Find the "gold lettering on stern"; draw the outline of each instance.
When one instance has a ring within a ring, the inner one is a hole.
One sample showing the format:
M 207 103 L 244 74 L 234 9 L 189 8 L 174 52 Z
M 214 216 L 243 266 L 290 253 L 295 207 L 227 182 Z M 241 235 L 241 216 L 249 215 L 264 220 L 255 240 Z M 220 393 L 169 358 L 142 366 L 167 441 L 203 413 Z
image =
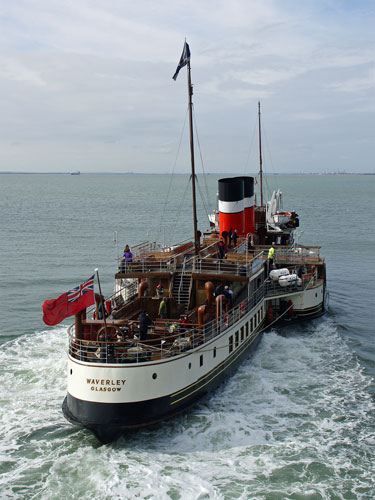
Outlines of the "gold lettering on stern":
M 120 391 L 125 384 L 126 380 L 124 379 L 95 379 L 87 378 L 86 381 L 90 387 L 91 391 L 106 392 L 115 392 Z

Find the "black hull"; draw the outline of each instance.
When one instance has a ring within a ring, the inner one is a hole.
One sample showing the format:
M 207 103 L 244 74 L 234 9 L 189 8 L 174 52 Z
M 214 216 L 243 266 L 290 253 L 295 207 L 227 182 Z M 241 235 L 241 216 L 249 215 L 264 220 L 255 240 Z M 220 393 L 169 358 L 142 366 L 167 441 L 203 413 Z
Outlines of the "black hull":
M 210 394 L 227 378 L 234 373 L 240 364 L 254 351 L 260 340 L 262 333 L 260 332 L 256 338 L 249 338 L 221 363 L 207 374 L 201 377 L 197 382 L 174 394 L 155 399 L 131 403 L 100 403 L 85 401 L 75 398 L 68 393 L 63 403 L 62 408 L 65 418 L 72 423 L 91 430 L 102 443 L 108 443 L 115 440 L 124 433 L 145 427 L 151 426 L 173 417 L 182 412 L 202 398 Z
M 302 312 L 296 312 L 292 317 L 288 318 L 281 318 L 274 326 L 279 327 L 289 326 L 293 324 L 297 324 L 312 320 L 320 317 L 327 312 L 324 306 L 323 301 L 322 303 L 308 311 Z

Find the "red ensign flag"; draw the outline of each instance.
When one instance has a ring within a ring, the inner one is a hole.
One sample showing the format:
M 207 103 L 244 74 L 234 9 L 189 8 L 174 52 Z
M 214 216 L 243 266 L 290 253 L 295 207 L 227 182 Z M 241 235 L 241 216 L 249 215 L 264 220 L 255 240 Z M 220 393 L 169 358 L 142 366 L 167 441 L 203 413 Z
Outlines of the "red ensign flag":
M 94 295 L 94 274 L 86 282 L 71 290 L 63 294 L 56 299 L 48 300 L 44 302 L 42 307 L 43 311 L 43 320 L 47 325 L 52 326 L 56 325 L 68 317 L 76 314 L 86 308 L 94 304 L 95 300 Z

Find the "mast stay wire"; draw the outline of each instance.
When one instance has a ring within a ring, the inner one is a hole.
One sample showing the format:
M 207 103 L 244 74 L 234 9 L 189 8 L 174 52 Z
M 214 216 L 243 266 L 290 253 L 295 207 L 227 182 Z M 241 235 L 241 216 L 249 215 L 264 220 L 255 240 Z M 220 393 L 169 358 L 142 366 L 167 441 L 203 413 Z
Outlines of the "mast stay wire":
M 198 130 L 195 113 L 194 106 L 192 106 L 194 126 L 195 130 L 195 136 L 199 152 L 204 181 L 204 186 L 205 194 L 203 191 L 197 175 L 195 175 L 200 196 L 205 212 L 208 218 L 210 211 L 210 199 L 208 191 L 207 176 L 205 170 L 198 132 Z M 186 124 L 189 108 L 187 108 L 183 127 L 175 159 L 167 194 L 159 224 L 158 230 L 156 234 L 156 239 L 158 238 L 162 229 L 162 225 L 165 215 L 170 193 L 174 174 L 176 169 L 177 161 L 181 146 Z M 193 176 L 190 175 L 179 207 L 176 213 L 176 216 L 174 224 L 170 231 L 169 239 L 171 239 L 176 228 L 186 196 L 188 186 L 189 186 Z
M 193 117 L 195 137 L 199 152 L 200 159 L 203 173 L 206 200 L 200 183 L 197 175 L 195 175 L 196 183 L 201 200 L 206 214 L 208 218 L 210 212 L 209 203 L 209 198 L 207 181 L 202 154 L 199 138 L 194 107 L 192 104 Z M 192 179 L 191 173 L 190 175 L 179 208 L 176 213 L 175 221 L 170 233 L 169 237 L 171 239 L 176 228 L 181 213 L 182 207 L 184 204 L 188 187 Z
M 209 209 L 206 204 L 204 198 L 201 188 L 198 178 L 197 176 L 196 178 L 197 184 L 199 193 L 203 204 L 204 209 L 208 218 L 209 215 Z
M 174 224 L 170 231 L 169 236 L 169 240 L 172 240 L 172 237 L 175 232 L 177 225 L 181 212 L 182 208 L 184 204 L 188 188 L 190 184 L 191 178 L 192 177 L 190 174 L 188 182 L 186 184 L 185 190 L 178 209 L 176 213 L 176 216 Z
M 162 215 L 161 215 L 159 224 L 158 229 L 156 233 L 155 240 L 157 241 L 158 238 L 162 230 L 162 225 L 165 215 L 169 199 L 169 197 L 171 190 L 173 179 L 175 172 L 178 158 L 181 147 L 183 137 L 186 125 L 188 114 L 188 108 L 187 108 L 183 125 L 177 150 L 174 162 L 172 173 L 170 177 L 170 180 L 166 197 L 164 204 Z
M 279 187 L 277 180 L 277 178 L 274 165 L 272 159 L 268 140 L 267 133 L 266 135 L 264 124 L 262 119 L 262 126 L 261 124 L 262 130 L 262 135 L 265 139 L 266 146 L 269 158 L 269 162 L 272 168 L 273 179 L 276 185 L 276 189 L 280 188 Z M 268 193 L 268 198 L 273 190 L 272 187 L 271 189 L 267 180 L 267 176 L 265 176 L 265 182 Z
M 203 205 L 207 215 L 208 217 L 210 208 L 209 207 L 210 199 L 208 191 L 207 178 L 204 166 L 203 158 L 200 143 L 196 118 L 194 106 L 193 107 L 193 118 L 195 129 L 195 134 L 197 142 L 202 169 L 204 181 L 205 192 L 206 198 L 206 203 L 203 196 L 201 192 L 200 193 Z M 198 182 L 198 177 L 197 179 L 197 184 Z
M 248 152 L 247 159 L 245 164 L 243 173 L 245 174 L 248 168 L 250 159 L 251 152 L 253 147 L 254 139 L 257 128 L 257 120 L 256 118 L 253 130 L 252 138 L 251 139 L 250 146 Z
M 261 122 L 261 127 L 262 137 L 265 139 L 266 147 L 269 159 L 269 163 L 271 164 L 273 177 L 276 179 L 275 170 L 271 155 L 270 150 L 268 139 L 265 129 L 264 122 L 263 118 Z M 255 134 L 257 130 L 257 118 L 256 118 L 254 126 L 250 145 L 246 162 L 244 170 L 244 175 L 247 170 L 249 165 L 250 157 L 255 137 Z M 267 176 L 263 176 L 263 182 L 266 188 L 268 197 L 269 197 L 271 193 L 271 189 L 268 182 Z M 257 176 L 259 176 L 260 172 L 258 166 L 257 172 Z M 276 187 L 278 190 L 278 184 L 276 180 Z M 265 158 L 263 156 L 263 164 Z

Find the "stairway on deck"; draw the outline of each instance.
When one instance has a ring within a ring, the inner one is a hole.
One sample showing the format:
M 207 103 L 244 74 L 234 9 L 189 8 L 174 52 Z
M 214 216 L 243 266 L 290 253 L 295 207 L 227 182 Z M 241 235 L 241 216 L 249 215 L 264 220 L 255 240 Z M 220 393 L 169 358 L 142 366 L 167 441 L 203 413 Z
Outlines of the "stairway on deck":
M 187 312 L 188 307 L 189 303 L 189 295 L 190 285 L 192 277 L 191 273 L 176 273 L 173 283 L 173 295 L 177 303 L 184 306 L 184 312 Z M 181 284 L 181 289 L 180 287 Z

